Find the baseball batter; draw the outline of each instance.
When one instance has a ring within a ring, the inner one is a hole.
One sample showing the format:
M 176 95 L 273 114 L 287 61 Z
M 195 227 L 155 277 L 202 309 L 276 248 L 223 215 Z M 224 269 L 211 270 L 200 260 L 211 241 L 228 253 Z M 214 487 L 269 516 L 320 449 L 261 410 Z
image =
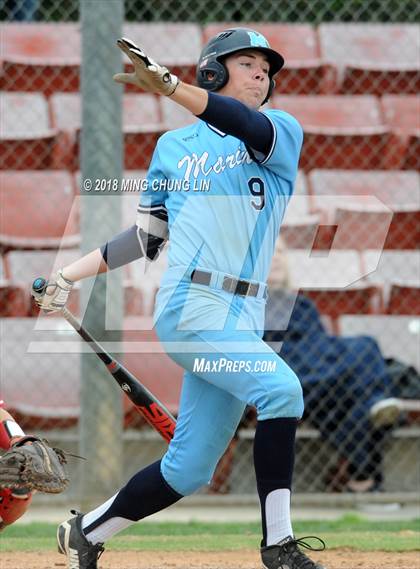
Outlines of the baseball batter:
M 197 87 L 182 82 L 126 38 L 117 43 L 134 65 L 133 73 L 115 75 L 116 82 L 134 84 L 146 91 L 167 96 L 199 118 L 193 125 L 165 133 L 158 142 L 147 175 L 147 186 L 141 195 L 136 225 L 73 264 L 63 268 L 37 302 L 47 311 L 63 308 L 74 281 L 112 269 L 142 256 L 153 261 L 169 236 L 168 266 L 158 293 L 155 312 L 155 330 L 168 353 L 185 371 L 175 436 L 162 459 L 137 473 L 117 494 L 91 512 L 78 515 L 58 526 L 59 551 L 67 555 L 71 569 L 95 569 L 105 541 L 125 527 L 174 503 L 209 482 L 217 464 L 237 428 L 246 404 L 256 406 L 258 417 L 254 447 L 254 461 L 262 518 L 262 561 L 266 569 L 324 569 L 308 558 L 299 547 L 314 549 L 294 536 L 290 518 L 290 506 L 296 425 L 303 412 L 302 386 L 294 373 L 262 340 L 268 271 L 287 203 L 292 195 L 303 137 L 301 127 L 295 118 L 279 109 L 258 110 L 269 98 L 274 87 L 274 78 L 285 62 L 260 33 L 244 28 L 233 28 L 213 37 L 202 51 L 197 69 Z

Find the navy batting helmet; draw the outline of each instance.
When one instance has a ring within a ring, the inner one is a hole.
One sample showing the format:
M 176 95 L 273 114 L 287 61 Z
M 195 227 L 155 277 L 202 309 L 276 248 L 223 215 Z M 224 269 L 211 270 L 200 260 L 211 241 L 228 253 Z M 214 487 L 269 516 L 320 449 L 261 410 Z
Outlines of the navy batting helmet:
M 284 59 L 279 53 L 269 47 L 269 43 L 263 35 L 253 30 L 245 28 L 233 28 L 224 31 L 210 39 L 202 51 L 198 62 L 196 75 L 197 83 L 200 87 L 210 91 L 218 91 L 226 84 L 229 78 L 228 70 L 224 62 L 225 57 L 239 51 L 246 49 L 253 49 L 261 52 L 266 55 L 269 65 L 269 72 L 270 84 L 267 95 L 263 104 L 269 99 L 275 86 L 275 82 L 272 77 L 284 66 Z

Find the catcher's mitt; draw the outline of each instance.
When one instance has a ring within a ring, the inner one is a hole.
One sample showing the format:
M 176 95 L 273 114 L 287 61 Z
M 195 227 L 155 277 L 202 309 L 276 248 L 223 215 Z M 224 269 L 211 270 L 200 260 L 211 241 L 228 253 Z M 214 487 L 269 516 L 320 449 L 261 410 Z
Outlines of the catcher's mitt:
M 7 488 L 25 488 L 29 490 L 36 490 L 47 493 L 60 493 L 65 489 L 69 481 L 64 466 L 67 461 L 62 450 L 50 447 L 47 440 L 32 436 L 25 436 L 16 442 L 0 459 L 0 487 Z

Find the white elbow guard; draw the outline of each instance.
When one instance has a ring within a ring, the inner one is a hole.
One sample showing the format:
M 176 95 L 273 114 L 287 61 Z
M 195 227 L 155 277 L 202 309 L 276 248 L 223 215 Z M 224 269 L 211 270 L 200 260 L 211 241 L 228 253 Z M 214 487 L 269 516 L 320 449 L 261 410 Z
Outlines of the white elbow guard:
M 151 261 L 156 260 L 169 236 L 168 227 L 168 215 L 166 207 L 162 205 L 147 207 L 139 206 L 137 212 L 136 224 L 138 241 L 144 257 Z

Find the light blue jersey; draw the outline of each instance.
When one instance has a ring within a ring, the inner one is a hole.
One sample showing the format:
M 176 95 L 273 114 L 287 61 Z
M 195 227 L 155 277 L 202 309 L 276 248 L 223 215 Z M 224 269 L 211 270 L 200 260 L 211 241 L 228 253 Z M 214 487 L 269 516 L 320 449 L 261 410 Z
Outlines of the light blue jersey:
M 159 140 L 147 177 L 147 188 L 141 196 L 141 207 L 159 208 L 164 203 L 168 211 L 169 235 L 168 268 L 163 277 L 156 301 L 155 328 L 161 344 L 174 361 L 185 370 L 178 418 L 174 437 L 161 463 L 161 472 L 167 483 L 181 495 L 189 494 L 210 479 L 216 464 L 236 429 L 247 403 L 256 407 L 259 420 L 287 417 L 300 417 L 303 412 L 302 390 L 298 379 L 293 372 L 262 339 L 265 305 L 265 299 L 249 296 L 245 297 L 193 282 L 184 276 L 197 269 L 264 283 L 269 271 L 275 244 L 288 201 L 292 195 L 302 141 L 302 129 L 296 120 L 285 112 L 271 110 L 266 112 L 275 129 L 273 144 L 267 157 L 260 157 L 237 138 L 223 133 L 201 120 L 191 126 L 166 133 Z M 236 374 L 218 367 L 224 361 L 239 367 L 245 358 L 251 367 Z M 258 367 L 261 361 L 270 366 L 270 370 L 262 372 Z M 197 362 L 207 362 L 210 368 L 197 369 Z
M 257 155 L 253 160 L 244 143 L 237 138 L 225 134 L 201 120 L 190 126 L 165 133 L 160 139 L 155 150 L 147 177 L 147 187 L 141 196 L 140 205 L 150 208 L 164 203 L 168 211 L 170 241 L 168 255 L 169 267 L 196 267 L 221 271 L 246 279 L 266 282 L 276 241 L 287 204 L 292 194 L 303 136 L 301 126 L 291 115 L 279 110 L 268 110 L 264 112 L 274 126 L 275 134 L 272 147 L 267 157 L 260 162 Z

